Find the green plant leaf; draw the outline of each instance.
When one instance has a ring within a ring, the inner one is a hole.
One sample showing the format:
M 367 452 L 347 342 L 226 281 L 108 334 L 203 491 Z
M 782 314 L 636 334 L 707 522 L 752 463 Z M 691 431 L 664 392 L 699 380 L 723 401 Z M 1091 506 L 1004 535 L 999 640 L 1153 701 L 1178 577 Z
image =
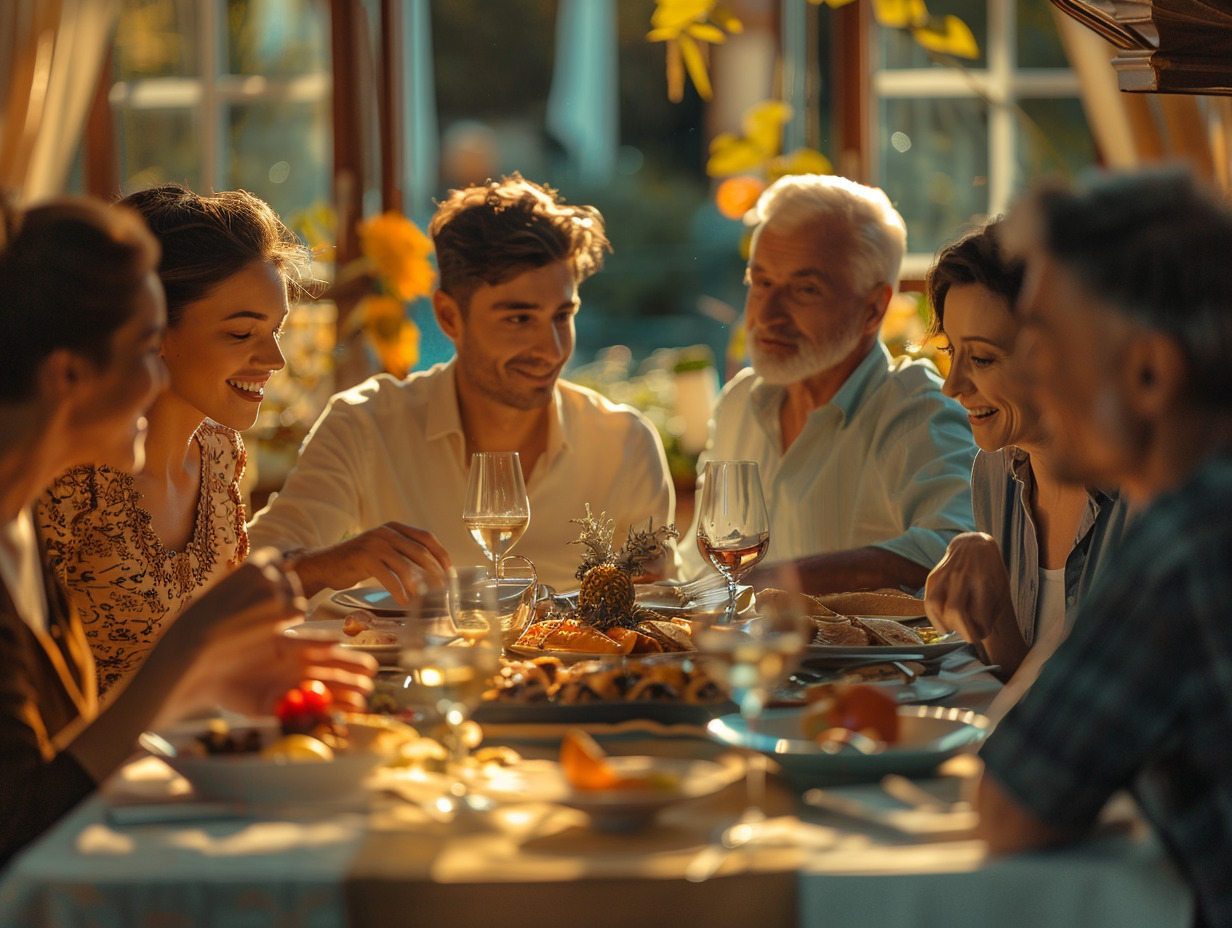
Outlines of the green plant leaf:
M 914 40 L 923 47 L 934 52 L 969 59 L 979 58 L 979 48 L 972 31 L 961 19 L 952 15 L 945 15 L 938 26 L 935 20 L 927 25 L 911 29 Z

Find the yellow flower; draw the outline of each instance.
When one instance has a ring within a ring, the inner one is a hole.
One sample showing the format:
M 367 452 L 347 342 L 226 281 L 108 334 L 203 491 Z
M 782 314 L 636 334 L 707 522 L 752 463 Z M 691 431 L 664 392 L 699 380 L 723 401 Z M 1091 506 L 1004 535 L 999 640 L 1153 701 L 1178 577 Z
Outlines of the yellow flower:
M 405 301 L 428 295 L 432 291 L 435 275 L 428 257 L 432 249 L 428 238 L 406 217 L 396 212 L 387 212 L 359 224 L 358 229 L 362 251 L 372 264 L 377 278 L 386 294 Z
M 405 315 L 405 308 L 401 300 L 393 296 L 373 294 L 363 298 L 359 306 L 367 333 L 384 369 L 400 378 L 406 376 L 418 360 L 420 334 L 418 328 Z

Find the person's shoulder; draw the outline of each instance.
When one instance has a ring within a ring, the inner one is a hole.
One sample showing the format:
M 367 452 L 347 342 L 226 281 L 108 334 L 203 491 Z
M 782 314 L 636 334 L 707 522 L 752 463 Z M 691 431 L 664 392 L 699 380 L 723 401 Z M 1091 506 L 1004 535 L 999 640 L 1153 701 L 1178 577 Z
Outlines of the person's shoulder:
M 943 381 L 936 369 L 930 361 L 901 356 L 893 359 L 888 369 L 888 376 L 883 388 L 894 392 L 904 397 L 916 396 L 925 397 L 942 397 L 941 386 Z
M 627 427 L 642 426 L 651 427 L 649 422 L 643 414 L 632 406 L 615 402 L 592 389 L 560 378 L 557 382 L 559 398 L 566 415 L 584 422 L 599 423 L 604 429 L 623 424 Z
M 444 376 L 444 364 L 439 364 L 428 370 L 413 373 L 403 378 L 398 378 L 388 373 L 379 373 L 353 387 L 335 394 L 330 401 L 331 410 L 348 410 L 367 411 L 375 414 L 389 408 L 402 408 L 424 405 L 429 402 L 435 388 L 439 387 L 439 378 Z
M 752 367 L 746 367 L 737 373 L 723 386 L 718 398 L 718 403 L 733 402 L 740 402 L 747 399 L 756 383 L 756 375 Z

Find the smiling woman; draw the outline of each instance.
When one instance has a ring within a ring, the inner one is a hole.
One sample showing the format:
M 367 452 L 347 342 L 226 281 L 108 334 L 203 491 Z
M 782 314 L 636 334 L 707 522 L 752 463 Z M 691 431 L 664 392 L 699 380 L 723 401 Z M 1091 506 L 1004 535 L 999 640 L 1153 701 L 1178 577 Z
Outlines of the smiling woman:
M 107 466 L 80 466 L 64 474 L 43 496 L 38 512 L 51 563 L 81 614 L 98 664 L 101 692 L 134 671 L 168 623 L 196 596 L 243 560 L 247 553 L 246 516 L 239 489 L 247 458 L 238 432 L 253 426 L 269 377 L 285 365 L 278 343 L 290 299 L 300 291 L 299 269 L 306 252 L 265 202 L 241 190 L 203 197 L 172 183 L 133 194 L 123 202 L 143 215 L 163 249 L 158 272 L 167 296 L 167 329 L 159 353 L 169 376 L 169 387 L 150 408 L 144 470 L 130 474 L 131 462 Z

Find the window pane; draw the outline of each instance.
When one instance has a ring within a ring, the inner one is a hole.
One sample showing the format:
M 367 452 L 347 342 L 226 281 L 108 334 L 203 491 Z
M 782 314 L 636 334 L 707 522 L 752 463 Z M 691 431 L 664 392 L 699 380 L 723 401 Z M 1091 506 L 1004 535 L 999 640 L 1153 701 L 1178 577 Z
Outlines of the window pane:
M 197 0 L 124 0 L 116 35 L 114 67 L 116 80 L 131 80 L 140 78 L 193 75 L 198 71 L 197 49 L 194 39 L 197 33 Z
M 126 193 L 169 181 L 179 181 L 195 189 L 200 186 L 200 136 L 193 111 L 182 109 L 170 110 L 121 108 L 117 111 L 119 156 L 122 188 Z
M 975 217 L 988 213 L 988 108 L 982 100 L 974 99 L 938 99 L 882 100 L 881 185 L 907 222 L 909 252 L 933 252 Z
M 969 61 L 963 58 L 962 65 L 969 68 L 982 68 L 986 66 L 987 47 L 987 0 L 931 0 L 927 5 L 929 13 L 935 16 L 953 15 L 964 21 L 971 30 L 979 47 L 979 58 Z M 881 46 L 881 66 L 885 68 L 926 68 L 934 65 L 932 55 L 915 42 L 909 31 L 895 28 L 880 28 Z
M 1097 156 L 1096 147 L 1079 100 L 1074 98 L 1020 99 L 1022 113 L 1019 122 L 1016 174 L 1015 183 L 1020 189 L 1040 177 L 1052 174 L 1064 174 L 1071 175 L 1095 164 Z
M 313 0 L 227 0 L 228 48 L 228 67 L 231 74 L 283 77 L 322 72 L 328 68 L 328 4 Z
M 1060 40 L 1051 8 L 1051 3 L 1046 0 L 1019 0 L 1017 5 L 1018 67 L 1047 68 L 1067 68 L 1069 64 Z
M 292 220 L 295 213 L 330 195 L 329 177 L 332 163 L 330 148 L 332 141 L 331 120 L 328 102 L 290 103 L 272 101 L 232 106 L 229 122 L 231 161 L 221 183 L 222 187 L 247 189 L 268 201 L 284 219 Z

